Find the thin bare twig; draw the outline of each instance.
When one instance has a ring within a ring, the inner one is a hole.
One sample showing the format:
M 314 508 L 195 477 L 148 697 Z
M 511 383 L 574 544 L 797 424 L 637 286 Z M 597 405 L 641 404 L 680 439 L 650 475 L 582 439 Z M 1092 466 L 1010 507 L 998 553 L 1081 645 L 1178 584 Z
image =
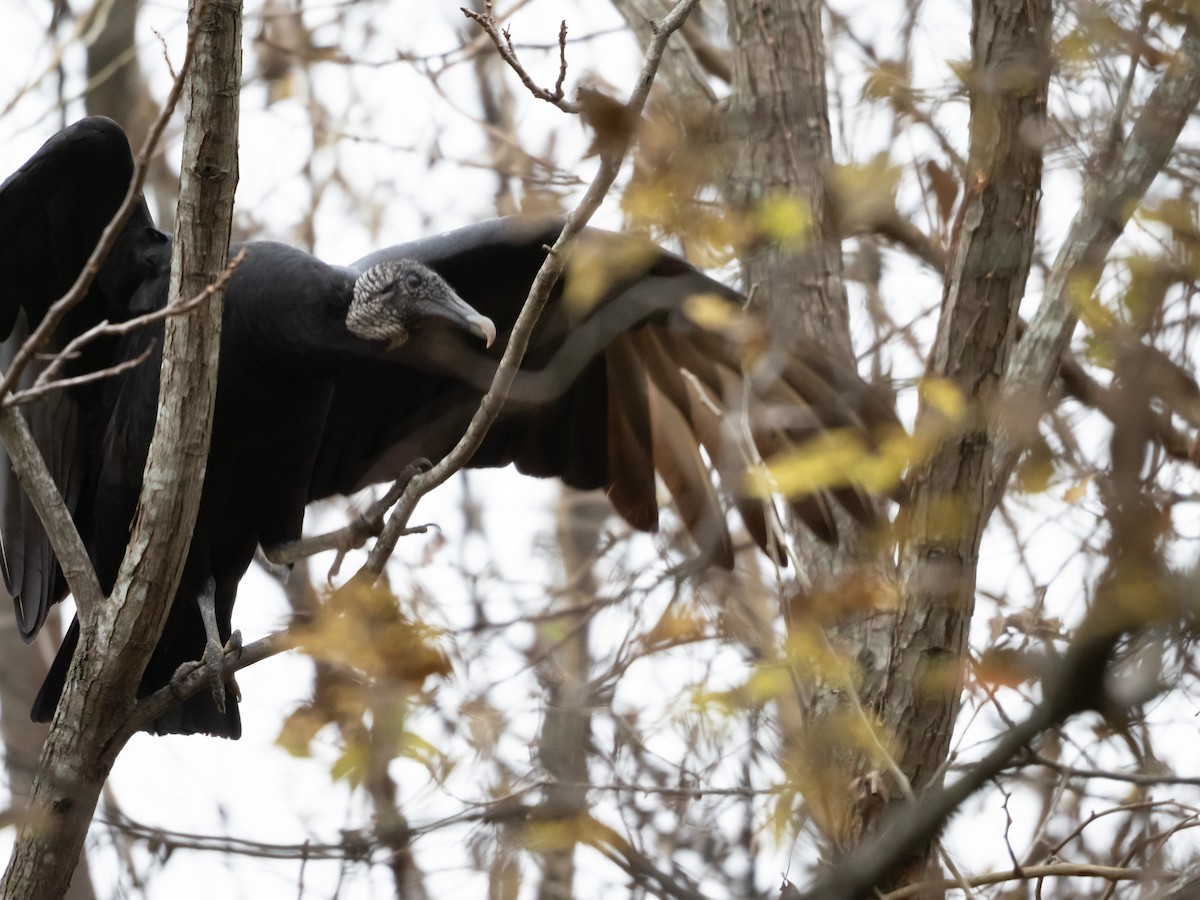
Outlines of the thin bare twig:
M 1007 368 L 1004 390 L 1012 396 L 1034 398 L 1046 396 L 1076 327 L 1078 306 L 1073 297 L 1087 296 L 1098 282 L 1110 250 L 1175 147 L 1178 137 L 1200 100 L 1200 21 L 1190 18 L 1176 53 L 1143 107 L 1126 140 L 1110 160 L 1101 158 L 1107 151 L 1105 147 L 1090 161 L 1093 175 L 1085 185 L 1084 198 L 1053 266 L 1043 293 L 1043 299 Z M 1024 445 L 1017 429 L 1001 424 L 993 453 L 994 482 L 989 500 L 994 506 Z
M 3 401 L 4 407 L 15 407 L 35 400 L 54 392 L 90 383 L 115 376 L 137 367 L 151 355 L 156 342 L 152 340 L 150 345 L 135 357 L 118 364 L 79 376 L 69 377 L 41 383 L 12 395 Z M 60 357 L 56 357 L 56 363 Z M 38 380 L 42 381 L 40 375 Z
M 561 21 L 558 40 L 560 63 L 555 88 L 551 91 L 539 86 L 518 59 L 509 30 L 500 28 L 491 12 L 492 4 L 488 1 L 483 14 L 464 8 L 460 8 L 464 15 L 480 26 L 491 39 L 500 55 L 519 77 L 523 84 L 535 98 L 552 104 L 565 112 L 576 114 L 581 111 L 579 105 L 565 99 L 564 86 L 568 66 L 566 57 L 567 25 L 565 20 Z
M 1020 761 L 1022 766 L 1031 764 L 1048 768 L 1067 778 L 1078 778 L 1117 781 L 1137 785 L 1155 786 L 1160 785 L 1185 786 L 1200 786 L 1200 777 L 1178 776 L 1166 773 L 1161 774 L 1128 772 L 1120 772 L 1115 770 L 1084 769 L 1062 764 L 1038 754 Z
M 1051 864 L 1023 867 L 1009 871 L 984 874 L 967 878 L 968 883 L 975 887 L 1053 877 L 1099 878 L 1111 881 L 1142 881 L 1154 878 L 1170 877 L 1170 873 L 1149 871 L 1123 867 L 1068 863 Z M 941 891 L 961 887 L 956 881 L 944 880 L 938 882 L 922 882 L 910 885 L 882 895 L 883 900 L 903 900 L 907 898 L 925 896 L 926 892 Z
M 263 548 L 264 555 L 270 564 L 287 566 L 316 554 L 330 550 L 336 550 L 338 555 L 330 572 L 330 578 L 335 576 L 346 553 L 364 546 L 368 538 L 380 535 L 387 512 L 400 498 L 411 480 L 417 475 L 433 466 L 427 459 L 421 458 L 409 464 L 384 495 L 378 499 L 346 526 L 323 534 L 304 538 L 270 548 Z

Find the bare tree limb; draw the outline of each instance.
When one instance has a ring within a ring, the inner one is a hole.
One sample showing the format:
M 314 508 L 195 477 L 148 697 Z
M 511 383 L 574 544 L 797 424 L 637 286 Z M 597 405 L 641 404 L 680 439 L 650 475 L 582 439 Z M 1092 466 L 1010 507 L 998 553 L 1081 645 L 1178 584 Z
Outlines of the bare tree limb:
M 1091 377 L 1069 348 L 1064 348 L 1058 367 L 1057 376 L 1064 394 L 1099 412 L 1111 422 L 1115 422 L 1121 411 L 1114 406 L 1111 391 Z M 947 263 L 946 254 L 939 246 L 919 229 L 897 213 L 874 225 L 874 233 L 907 249 L 937 272 L 944 275 Z M 1178 404 L 1170 404 L 1171 410 L 1155 411 L 1154 438 L 1172 459 L 1192 461 L 1191 441 L 1188 435 L 1175 427 L 1172 421 L 1172 412 L 1176 411 L 1187 419 L 1189 411 Z M 1176 369 L 1176 376 L 1190 378 L 1189 375 L 1165 357 L 1159 357 L 1157 364 Z M 1031 326 L 1022 318 L 1017 325 L 1018 347 Z M 1152 355 L 1158 352 L 1148 347 L 1145 352 Z
M 378 536 L 382 531 L 387 513 L 398 501 L 411 480 L 422 471 L 427 471 L 433 466 L 427 459 L 421 458 L 409 464 L 383 496 L 371 503 L 369 507 L 343 528 L 289 542 L 274 548 L 264 548 L 264 555 L 268 562 L 274 565 L 290 565 L 313 555 L 330 550 L 336 550 L 338 555 L 329 573 L 331 579 L 335 576 L 347 551 L 362 548 L 369 538 Z
M 47 527 L 47 535 L 64 571 L 64 576 L 78 603 L 81 617 L 91 617 L 101 595 L 97 584 L 89 559 L 85 567 L 79 551 L 83 546 L 70 513 L 23 419 L 6 409 L 0 416 L 0 433 L 11 435 L 13 443 L 5 442 L 13 470 Z M 20 348 L 0 382 L 0 398 L 7 398 L 28 364 L 45 345 L 66 314 L 85 297 L 100 268 L 140 198 L 149 159 L 154 153 L 166 125 L 178 101 L 194 50 L 195 38 L 189 35 L 179 76 L 175 79 L 166 101 L 147 137 L 135 163 L 134 175 L 123 201 L 70 290 L 50 307 L 42 321 Z
M 24 417 L 13 408 L 6 406 L 0 410 L 0 436 L 4 441 L 8 456 L 22 488 L 31 500 L 44 526 L 61 569 L 82 613 L 86 609 L 91 615 L 102 604 L 104 596 L 86 548 L 66 504 Z
M 968 877 L 967 881 L 971 887 L 978 887 L 1047 878 L 1100 878 L 1111 882 L 1132 881 L 1142 882 L 1153 877 L 1162 877 L 1163 873 L 1153 872 L 1127 867 L 1069 863 L 1058 863 L 1024 867 L 1006 872 L 997 872 Z M 941 882 L 914 884 L 883 895 L 883 900 L 905 900 L 909 898 L 927 896 L 926 892 L 959 888 L 959 882 L 945 880 Z
M 1046 0 L 990 0 L 973 5 L 969 165 L 974 175 L 960 206 L 943 288 L 940 317 L 926 372 L 952 384 L 966 407 L 961 420 L 917 474 L 911 501 L 902 513 L 901 599 L 892 629 L 885 682 L 869 703 L 899 745 L 898 762 L 917 793 L 938 790 L 960 702 L 969 623 L 973 616 L 980 541 L 991 511 L 983 496 L 991 455 L 987 414 L 1016 335 L 1019 305 L 1031 265 L 1042 182 L 1042 149 L 1022 136 L 1044 122 L 1051 67 L 1051 4 Z M 919 844 L 907 858 L 895 859 L 871 886 L 883 890 L 932 878 L 936 858 Z M 923 402 L 916 428 L 940 419 L 936 406 Z M 913 828 L 929 842 L 937 831 Z
M 539 86 L 519 61 L 508 30 L 500 28 L 491 12 L 492 3 L 488 0 L 485 6 L 486 11 L 482 14 L 465 8 L 460 8 L 464 15 L 480 26 L 492 41 L 500 55 L 519 77 L 524 85 L 534 97 L 556 106 L 565 112 L 578 114 L 581 110 L 578 104 L 566 100 L 563 88 L 568 68 L 566 59 L 567 27 L 565 20 L 560 23 L 558 46 L 560 53 L 560 66 L 554 90 L 548 90 Z
M 1004 386 L 1006 393 L 1038 402 L 1045 397 L 1076 326 L 1081 303 L 1086 303 L 1100 278 L 1108 253 L 1169 157 L 1182 130 L 1200 101 L 1200 20 L 1190 15 L 1180 44 L 1115 159 L 1093 158 L 1082 204 L 1053 265 L 1041 303 L 1008 368 Z M 1002 426 L 996 442 L 991 502 L 997 502 L 1023 444 L 1014 428 Z
M 872 896 L 877 889 L 892 882 L 897 872 L 908 868 L 968 797 L 999 774 L 1042 733 L 1089 709 L 1117 719 L 1130 707 L 1147 701 L 1161 690 L 1157 681 L 1132 690 L 1112 691 L 1109 667 L 1119 639 L 1153 626 L 1170 623 L 1195 607 L 1195 568 L 1190 580 L 1171 576 L 1162 561 L 1153 523 L 1159 514 L 1143 489 L 1141 477 L 1152 424 L 1146 404 L 1139 402 L 1148 375 L 1135 356 L 1118 357 L 1121 407 L 1126 413 L 1114 429 L 1110 443 L 1111 471 L 1103 494 L 1111 527 L 1107 566 L 1095 589 L 1095 599 L 1063 658 L 1043 684 L 1043 699 L 1022 722 L 1012 724 L 999 736 L 992 750 L 947 787 L 934 782 L 913 805 L 891 807 L 879 824 L 878 831 L 837 864 L 808 894 L 810 900 L 855 900 Z M 1131 589 L 1137 591 L 1137 604 L 1129 603 Z

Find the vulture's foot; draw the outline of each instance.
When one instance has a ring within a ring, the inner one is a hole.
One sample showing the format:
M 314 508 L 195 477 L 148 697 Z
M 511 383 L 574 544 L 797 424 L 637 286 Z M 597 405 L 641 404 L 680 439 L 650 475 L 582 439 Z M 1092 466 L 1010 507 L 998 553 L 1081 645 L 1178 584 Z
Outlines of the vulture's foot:
M 406 486 L 415 477 L 420 474 L 424 474 L 434 468 L 432 463 L 427 457 L 418 457 L 406 466 L 396 481 Z
M 179 700 L 183 700 L 183 682 L 201 667 L 205 667 L 211 693 L 216 707 L 223 715 L 226 711 L 226 687 L 232 690 L 236 700 L 240 701 L 241 697 L 240 689 L 232 674 L 226 680 L 223 676 L 223 665 L 226 654 L 240 655 L 243 643 L 240 631 L 234 631 L 224 646 L 214 640 L 207 640 L 203 659 L 182 663 L 173 674 L 168 685 L 173 695 Z
M 206 644 L 204 662 L 207 668 L 210 689 L 216 707 L 223 715 L 226 711 L 226 681 L 223 674 L 223 662 L 226 654 L 239 655 L 242 648 L 242 639 L 240 631 L 234 631 L 224 646 L 210 636 Z M 240 690 L 231 674 L 227 683 L 234 693 L 235 699 L 240 699 Z
M 337 549 L 341 555 L 364 546 L 368 538 L 379 537 L 384 527 L 386 513 L 399 499 L 411 481 L 417 476 L 429 472 L 434 466 L 428 458 L 418 457 L 404 468 L 382 502 L 377 504 L 367 514 L 360 514 L 345 529 L 343 542 Z
M 210 576 L 197 601 L 206 634 L 206 643 L 203 660 L 206 665 L 210 688 L 215 705 L 223 715 L 226 711 L 223 665 L 225 651 L 235 652 L 240 651 L 242 644 L 240 632 L 233 631 L 227 645 L 222 646 L 215 610 L 215 582 Z

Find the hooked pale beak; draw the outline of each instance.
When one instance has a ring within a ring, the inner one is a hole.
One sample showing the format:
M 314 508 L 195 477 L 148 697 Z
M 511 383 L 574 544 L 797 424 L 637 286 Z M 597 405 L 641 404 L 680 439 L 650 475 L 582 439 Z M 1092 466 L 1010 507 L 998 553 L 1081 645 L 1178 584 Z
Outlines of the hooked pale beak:
M 497 333 L 496 327 L 492 320 L 488 317 L 477 314 L 475 316 L 468 319 L 468 328 L 475 334 L 481 337 L 485 340 L 485 347 L 490 348 L 496 339 Z
M 487 347 L 491 347 L 497 336 L 497 330 L 493 321 L 476 310 L 456 294 L 435 301 L 421 301 L 419 310 L 422 314 L 447 319 L 484 340 Z

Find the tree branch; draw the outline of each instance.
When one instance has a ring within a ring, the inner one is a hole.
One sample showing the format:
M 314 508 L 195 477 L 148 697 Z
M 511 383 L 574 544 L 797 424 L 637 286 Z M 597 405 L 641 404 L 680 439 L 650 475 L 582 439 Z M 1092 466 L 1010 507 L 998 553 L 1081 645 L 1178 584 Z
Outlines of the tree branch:
M 1181 131 L 1200 101 L 1200 20 L 1190 15 L 1181 43 L 1115 160 L 1100 158 L 1100 152 L 1089 161 L 1091 176 L 1085 185 L 1084 200 L 1053 265 L 1041 303 L 1008 368 L 1004 388 L 1009 395 L 1043 401 L 1077 324 L 1080 304 L 1086 302 L 1099 281 L 1108 253 L 1172 152 Z M 1019 437 L 1020 424 L 1001 425 L 994 453 L 991 504 L 997 501 L 1024 443 Z
M 879 710 L 881 723 L 899 745 L 898 760 L 916 792 L 942 797 L 940 784 L 960 703 L 969 624 L 973 616 L 980 541 L 991 511 L 984 492 L 992 456 L 988 415 L 1017 332 L 1018 310 L 1031 265 L 1042 182 L 1042 149 L 1023 135 L 1044 123 L 1051 68 L 1051 5 L 1048 0 L 991 0 L 973 4 L 969 161 L 972 176 L 959 209 L 944 281 L 938 329 L 927 366 L 928 374 L 951 383 L 965 405 L 964 415 L 916 476 L 912 500 L 902 512 L 902 592 L 892 631 L 884 685 L 869 705 Z M 877 871 L 872 887 L 882 890 L 928 879 L 935 864 L 925 845 L 913 843 L 907 858 L 890 858 L 890 868 Z M 942 413 L 923 400 L 916 428 L 938 420 Z M 937 830 L 914 825 L 911 833 L 931 842 Z M 963 790 L 962 780 L 949 791 Z
M 116 365 L 82 375 L 63 379 L 52 379 L 53 374 L 67 361 L 75 356 L 82 347 L 100 337 L 123 335 L 162 320 L 187 313 L 209 300 L 219 292 L 224 290 L 237 267 L 246 255 L 244 248 L 231 260 L 215 282 L 207 286 L 197 295 L 177 303 L 168 302 L 163 308 L 117 323 L 103 321 L 75 338 L 56 354 L 49 365 L 40 373 L 31 387 L 14 393 L 2 402 L 7 406 L 18 406 L 55 391 L 112 377 L 135 367 L 148 358 L 153 350 L 153 344 L 135 358 Z
M 32 502 L 43 525 L 68 586 L 75 597 L 80 610 L 95 611 L 103 601 L 104 597 L 89 555 L 68 508 L 24 417 L 13 408 L 6 406 L 0 412 L 0 437 L 4 442 L 10 462 L 22 488 Z
M 567 71 L 566 49 L 567 37 L 567 26 L 565 20 L 561 22 L 558 43 L 560 54 L 560 65 L 555 87 L 552 91 L 539 86 L 518 60 L 508 29 L 501 30 L 491 12 L 492 3 L 488 0 L 485 6 L 486 12 L 480 13 L 464 8 L 460 8 L 464 15 L 480 26 L 492 41 L 499 54 L 518 76 L 524 85 L 534 97 L 556 106 L 564 112 L 576 114 L 581 111 L 579 105 L 566 100 L 563 88 Z

